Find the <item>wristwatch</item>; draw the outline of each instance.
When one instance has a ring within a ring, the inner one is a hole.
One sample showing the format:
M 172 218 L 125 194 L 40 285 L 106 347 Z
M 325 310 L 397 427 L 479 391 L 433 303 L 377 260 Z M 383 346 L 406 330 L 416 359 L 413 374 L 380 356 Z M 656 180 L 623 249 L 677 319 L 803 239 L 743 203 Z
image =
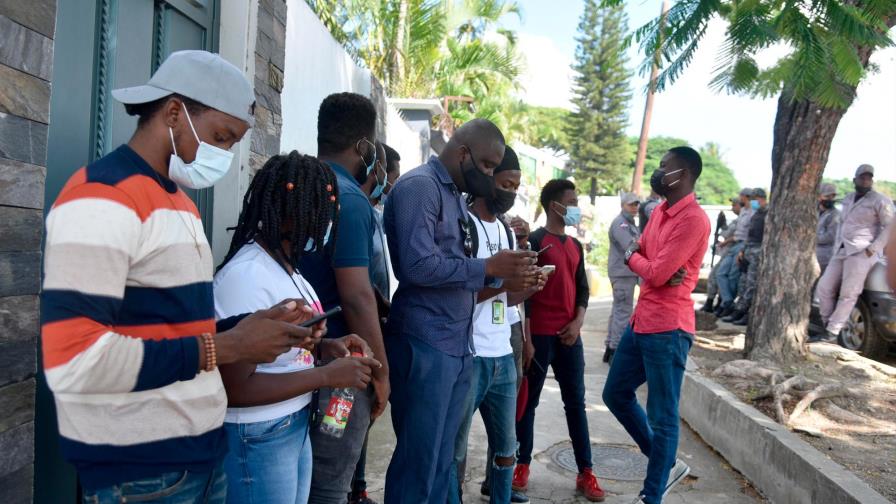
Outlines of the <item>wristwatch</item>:
M 624 263 L 627 267 L 632 256 L 636 251 L 635 249 L 630 249 L 625 252 L 624 257 Z
M 500 289 L 503 284 L 503 279 L 495 277 L 486 277 L 485 281 L 486 286 L 491 288 Z

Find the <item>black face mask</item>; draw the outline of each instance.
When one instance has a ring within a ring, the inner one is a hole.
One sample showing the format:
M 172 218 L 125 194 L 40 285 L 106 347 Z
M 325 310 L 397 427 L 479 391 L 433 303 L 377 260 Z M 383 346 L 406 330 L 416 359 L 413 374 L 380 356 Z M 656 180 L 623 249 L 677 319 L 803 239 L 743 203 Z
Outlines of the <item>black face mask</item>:
M 495 188 L 495 192 L 494 197 L 486 200 L 486 204 L 490 212 L 494 215 L 500 215 L 505 213 L 511 209 L 515 203 L 516 193 L 514 192 L 508 191 L 501 189 Z
M 822 208 L 826 209 L 830 209 L 834 208 L 834 201 L 832 200 L 821 200 L 820 205 L 821 203 Z
M 683 171 L 680 169 L 668 173 L 658 169 L 653 172 L 653 173 L 650 179 L 650 184 L 653 191 L 660 196 L 666 197 L 668 193 L 669 188 L 680 182 L 680 178 L 673 182 L 668 186 L 663 183 L 666 176 Z
M 495 195 L 495 189 L 494 178 L 484 173 L 477 165 L 471 151 L 467 148 L 471 160 L 470 168 L 465 169 L 463 164 L 460 166 L 466 188 L 466 192 L 474 197 L 482 197 L 490 199 Z

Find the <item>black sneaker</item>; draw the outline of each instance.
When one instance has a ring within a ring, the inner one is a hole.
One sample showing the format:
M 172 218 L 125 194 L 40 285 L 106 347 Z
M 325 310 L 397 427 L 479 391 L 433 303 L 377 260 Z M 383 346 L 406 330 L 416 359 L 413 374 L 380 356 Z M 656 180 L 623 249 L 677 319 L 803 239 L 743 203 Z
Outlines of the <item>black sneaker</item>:
M 524 504 L 530 502 L 529 498 L 524 494 L 511 489 L 511 503 L 519 503 Z M 486 498 L 490 498 L 490 487 L 483 483 L 481 487 L 481 495 Z
M 377 504 L 375 501 L 369 498 L 365 489 L 364 491 L 354 492 L 351 493 L 348 500 L 349 504 Z
M 615 352 L 615 349 L 607 348 L 606 347 L 603 357 L 603 362 L 606 363 L 611 363 L 612 361 L 613 356 Z
M 739 326 L 747 326 L 749 322 L 749 315 L 744 315 L 744 316 L 737 320 L 732 322 L 732 324 Z
M 713 313 L 714 311 L 714 304 L 712 300 L 707 300 L 706 302 L 701 309 L 701 311 L 708 313 Z
M 809 343 L 821 342 L 834 343 L 836 344 L 838 341 L 838 335 L 828 331 L 823 332 L 825 333 L 816 334 L 811 336 L 808 340 Z
M 745 312 L 738 310 L 734 310 L 731 314 L 722 318 L 724 322 L 732 323 L 744 317 Z

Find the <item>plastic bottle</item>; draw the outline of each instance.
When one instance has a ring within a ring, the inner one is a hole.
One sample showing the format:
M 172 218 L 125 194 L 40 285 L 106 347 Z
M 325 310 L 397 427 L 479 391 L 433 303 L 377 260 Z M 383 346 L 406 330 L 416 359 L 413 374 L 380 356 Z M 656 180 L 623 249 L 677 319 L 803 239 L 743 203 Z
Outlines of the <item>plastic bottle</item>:
M 343 436 L 353 405 L 354 397 L 354 393 L 352 388 L 333 389 L 327 410 L 320 426 L 320 431 L 325 434 L 338 438 Z M 359 357 L 363 354 L 357 353 L 352 353 L 352 357 Z

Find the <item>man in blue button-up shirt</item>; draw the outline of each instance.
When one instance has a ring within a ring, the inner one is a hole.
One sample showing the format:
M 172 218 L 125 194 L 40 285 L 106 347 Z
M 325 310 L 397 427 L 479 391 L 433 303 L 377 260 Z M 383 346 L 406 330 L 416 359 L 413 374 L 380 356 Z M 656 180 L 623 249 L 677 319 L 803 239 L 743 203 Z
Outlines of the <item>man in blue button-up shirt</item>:
M 400 178 L 386 202 L 384 220 L 393 267 L 399 285 L 393 299 L 385 340 L 390 369 L 392 419 L 397 439 L 397 445 L 387 473 L 385 503 L 442 503 L 446 502 L 449 480 L 446 476 L 453 458 L 453 445 L 462 415 L 462 404 L 469 390 L 472 352 L 471 328 L 476 292 L 487 286 L 500 287 L 504 281 L 518 285 L 535 282 L 535 253 L 526 251 L 502 251 L 488 259 L 471 258 L 466 206 L 461 192 L 490 197 L 494 189 L 493 170 L 504 159 L 504 139 L 499 129 L 488 120 L 472 120 L 457 130 L 440 155 Z

